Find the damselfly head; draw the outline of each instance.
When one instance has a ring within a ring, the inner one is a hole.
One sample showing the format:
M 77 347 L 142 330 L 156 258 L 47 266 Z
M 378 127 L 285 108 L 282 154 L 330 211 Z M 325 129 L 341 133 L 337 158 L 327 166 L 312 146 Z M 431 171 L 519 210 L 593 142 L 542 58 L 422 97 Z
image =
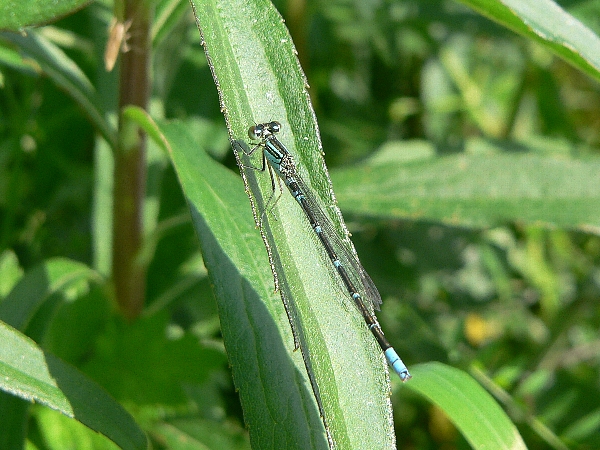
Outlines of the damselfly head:
M 281 124 L 275 120 L 271 122 L 258 124 L 249 128 L 248 133 L 249 137 L 253 140 L 257 140 L 264 139 L 271 135 L 278 133 L 281 129 Z

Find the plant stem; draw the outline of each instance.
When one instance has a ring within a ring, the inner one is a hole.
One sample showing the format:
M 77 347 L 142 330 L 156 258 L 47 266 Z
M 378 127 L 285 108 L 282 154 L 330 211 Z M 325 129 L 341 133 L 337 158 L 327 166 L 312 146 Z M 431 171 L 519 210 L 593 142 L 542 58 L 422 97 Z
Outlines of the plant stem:
M 138 316 L 144 305 L 146 279 L 146 267 L 137 261 L 137 257 L 141 247 L 143 235 L 143 208 L 146 186 L 146 139 L 142 131 L 135 125 L 120 115 L 119 130 L 119 141 L 115 154 L 113 228 L 113 272 L 116 301 L 125 317 L 132 319 Z M 150 31 L 151 13 L 148 0 L 125 0 L 125 21 L 131 21 L 128 44 L 130 50 L 122 54 L 120 77 L 119 111 L 128 105 L 136 105 L 146 110 L 150 93 L 150 52 L 151 48 Z

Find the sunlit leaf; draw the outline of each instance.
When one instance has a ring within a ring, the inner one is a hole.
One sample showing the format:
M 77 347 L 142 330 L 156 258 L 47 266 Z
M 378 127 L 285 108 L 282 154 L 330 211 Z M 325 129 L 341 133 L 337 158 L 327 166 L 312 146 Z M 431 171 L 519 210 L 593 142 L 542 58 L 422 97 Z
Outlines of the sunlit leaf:
M 82 8 L 90 2 L 90 0 L 64 0 L 58 1 L 36 0 L 21 1 L 15 0 L 0 0 L 0 30 L 20 31 L 29 26 L 40 25 L 57 20 Z
M 444 411 L 450 420 L 454 423 L 474 449 L 485 449 L 512 450 L 527 449 L 516 427 L 489 393 L 482 388 L 476 381 L 467 374 L 457 369 L 438 363 L 428 363 L 416 366 L 412 369 L 414 378 L 407 387 L 422 394 Z
M 551 0 L 460 0 L 482 14 L 519 33 L 542 44 L 584 72 L 600 81 L 600 38 L 582 23 L 562 9 L 557 3 Z
M 90 428 L 103 434 L 125 449 L 147 449 L 146 437 L 128 413 L 99 386 L 68 365 L 42 350 L 31 340 L 3 322 L 0 323 L 0 389 L 25 400 L 41 403 L 79 421 Z

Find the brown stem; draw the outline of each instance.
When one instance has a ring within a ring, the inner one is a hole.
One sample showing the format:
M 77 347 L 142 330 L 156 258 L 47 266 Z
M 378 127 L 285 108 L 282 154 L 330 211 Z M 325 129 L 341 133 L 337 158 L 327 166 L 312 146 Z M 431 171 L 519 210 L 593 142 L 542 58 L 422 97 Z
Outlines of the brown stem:
M 133 319 L 139 315 L 144 305 L 146 277 L 146 267 L 137 260 L 143 237 L 142 221 L 146 182 L 146 138 L 137 126 L 121 116 L 119 124 L 119 140 L 115 155 L 113 225 L 113 265 L 112 270 L 114 281 L 116 300 L 123 314 L 129 319 Z M 130 50 L 122 55 L 120 75 L 120 89 L 119 110 L 128 105 L 136 105 L 146 110 L 150 93 L 150 20 L 151 16 L 148 1 L 142 0 L 125 0 L 125 21 L 131 20 L 127 44 Z

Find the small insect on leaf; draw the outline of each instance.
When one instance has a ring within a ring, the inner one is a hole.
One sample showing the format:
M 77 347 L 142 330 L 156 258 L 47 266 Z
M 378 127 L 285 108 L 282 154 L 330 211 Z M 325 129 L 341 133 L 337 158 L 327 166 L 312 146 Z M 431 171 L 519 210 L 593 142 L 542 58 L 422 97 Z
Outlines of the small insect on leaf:
M 129 47 L 126 40 L 130 37 L 128 31 L 131 25 L 131 20 L 124 22 L 117 21 L 117 18 L 113 17 L 109 26 L 108 33 L 109 36 L 104 54 L 104 58 L 105 68 L 107 72 L 111 72 L 116 63 L 119 53 L 129 51 Z

